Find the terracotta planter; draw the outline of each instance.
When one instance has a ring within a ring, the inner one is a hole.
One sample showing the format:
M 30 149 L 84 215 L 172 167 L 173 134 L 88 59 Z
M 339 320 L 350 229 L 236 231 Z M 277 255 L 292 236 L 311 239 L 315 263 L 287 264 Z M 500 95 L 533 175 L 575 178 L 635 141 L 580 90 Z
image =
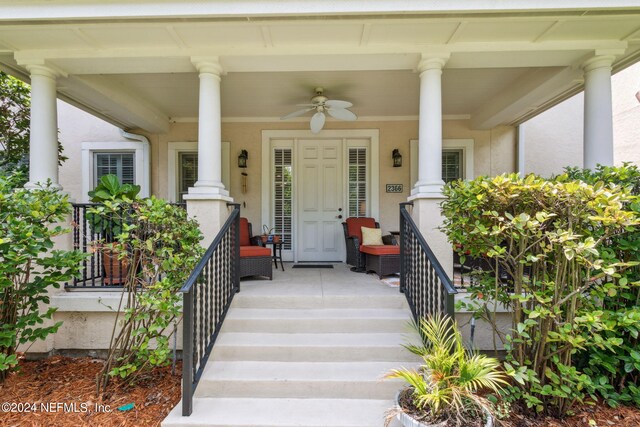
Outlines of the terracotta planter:
M 129 263 L 127 258 L 119 259 L 117 253 L 109 249 L 103 249 L 102 251 L 104 274 L 103 283 L 106 285 L 118 285 L 125 284 L 126 282 L 129 270 Z
M 408 414 L 403 411 L 399 403 L 399 397 L 403 390 L 400 390 L 396 396 L 396 406 L 398 410 L 396 417 L 401 424 L 405 427 L 446 427 L 446 422 L 435 423 L 427 423 L 421 422 L 416 420 Z M 487 413 L 487 421 L 484 427 L 494 427 L 494 421 L 492 416 Z
M 270 242 L 279 243 L 281 239 L 281 238 L 279 235 L 262 235 L 261 238 L 263 243 L 268 243 L 266 242 L 272 243 Z M 272 238 L 270 241 L 269 238 Z

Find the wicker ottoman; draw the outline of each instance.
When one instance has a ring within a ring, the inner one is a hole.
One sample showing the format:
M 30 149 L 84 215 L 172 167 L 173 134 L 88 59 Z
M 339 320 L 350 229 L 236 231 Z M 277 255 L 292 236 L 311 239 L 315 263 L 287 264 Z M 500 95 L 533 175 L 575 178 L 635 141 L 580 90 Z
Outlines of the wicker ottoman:
M 360 251 L 366 255 L 366 262 L 365 267 L 366 271 L 374 271 L 381 278 L 383 276 L 400 272 L 400 247 L 393 245 L 364 245 L 360 247 Z
M 257 246 L 240 246 L 240 278 L 251 276 L 264 276 L 272 280 L 272 254 L 270 249 L 268 248 Z

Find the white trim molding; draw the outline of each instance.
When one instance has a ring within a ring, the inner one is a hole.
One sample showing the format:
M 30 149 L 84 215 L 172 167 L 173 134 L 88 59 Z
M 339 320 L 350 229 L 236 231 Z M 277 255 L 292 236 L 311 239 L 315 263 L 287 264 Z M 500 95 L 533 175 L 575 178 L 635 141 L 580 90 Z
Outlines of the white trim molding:
M 442 150 L 462 150 L 463 154 L 463 179 L 470 180 L 475 178 L 474 171 L 474 139 L 444 139 L 442 145 Z M 418 139 L 412 139 L 410 142 L 410 171 L 411 187 L 413 188 L 418 176 Z
M 148 197 L 150 193 L 150 148 L 148 143 L 141 141 L 116 141 L 112 142 L 82 142 L 82 202 L 89 202 L 88 192 L 93 189 L 94 175 L 94 153 L 120 153 L 133 152 L 135 159 L 135 183 L 141 186 L 140 197 Z

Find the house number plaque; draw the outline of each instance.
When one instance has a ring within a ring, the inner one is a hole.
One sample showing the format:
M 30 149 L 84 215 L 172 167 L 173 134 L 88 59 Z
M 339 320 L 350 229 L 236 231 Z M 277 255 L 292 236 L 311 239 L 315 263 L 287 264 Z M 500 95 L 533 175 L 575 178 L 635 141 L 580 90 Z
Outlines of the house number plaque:
M 403 191 L 403 184 L 386 184 L 386 193 L 402 193 Z

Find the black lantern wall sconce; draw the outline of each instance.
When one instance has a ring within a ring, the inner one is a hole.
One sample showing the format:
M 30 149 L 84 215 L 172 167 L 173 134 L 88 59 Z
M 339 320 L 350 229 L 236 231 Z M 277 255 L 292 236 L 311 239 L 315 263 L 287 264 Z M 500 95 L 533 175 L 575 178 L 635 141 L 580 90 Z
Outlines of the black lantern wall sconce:
M 248 153 L 247 150 L 242 149 L 240 154 L 238 157 L 238 167 L 241 168 L 246 168 L 247 166 Z
M 393 163 L 393 167 L 401 167 L 402 165 L 402 156 L 399 151 L 399 149 L 394 149 L 392 153 Z

